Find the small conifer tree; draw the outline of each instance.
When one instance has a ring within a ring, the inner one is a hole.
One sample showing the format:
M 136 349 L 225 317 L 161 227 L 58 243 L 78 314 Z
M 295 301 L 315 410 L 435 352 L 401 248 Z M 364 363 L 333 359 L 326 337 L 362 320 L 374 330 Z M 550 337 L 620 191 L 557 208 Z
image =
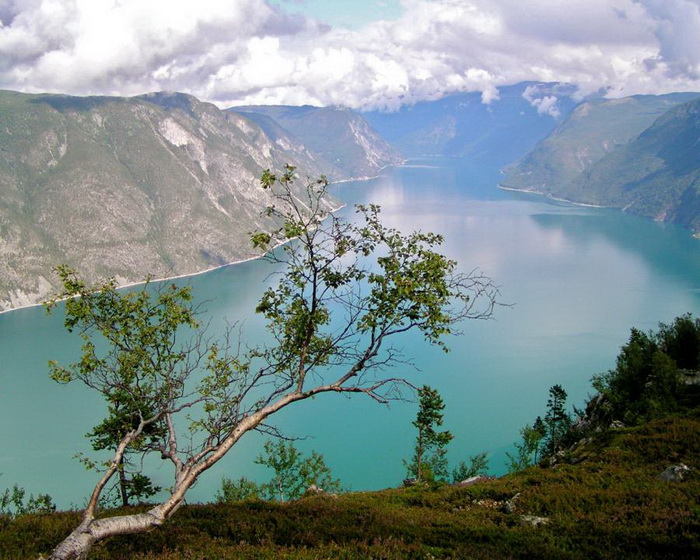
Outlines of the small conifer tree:
M 419 409 L 413 425 L 418 429 L 413 457 L 410 462 L 404 462 L 408 470 L 409 476 L 413 477 L 418 481 L 445 480 L 448 474 L 447 469 L 446 446 L 454 438 L 448 430 L 440 431 L 435 429 L 443 424 L 443 411 L 445 407 L 443 400 L 438 391 L 426 385 L 419 390 Z
M 571 426 L 571 417 L 565 410 L 566 404 L 567 394 L 561 385 L 557 384 L 549 388 L 549 398 L 547 404 L 547 410 L 544 421 L 546 429 L 547 440 L 545 446 L 549 455 L 553 455 L 556 452 L 559 445 Z

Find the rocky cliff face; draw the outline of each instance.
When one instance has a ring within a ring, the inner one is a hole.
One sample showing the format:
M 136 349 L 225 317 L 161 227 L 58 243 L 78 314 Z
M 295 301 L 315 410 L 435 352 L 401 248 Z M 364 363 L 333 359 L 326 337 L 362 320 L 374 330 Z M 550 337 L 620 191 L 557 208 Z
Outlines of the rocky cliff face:
M 324 168 L 327 176 L 333 180 L 349 178 L 362 178 L 375 176 L 383 167 L 401 162 L 402 158 L 372 127 L 363 117 L 353 111 L 337 107 L 287 106 L 244 106 L 230 108 L 229 111 L 244 114 L 256 122 L 274 138 L 279 133 L 295 137 L 312 152 L 317 164 Z
M 148 275 L 159 277 L 189 274 L 255 256 L 248 232 L 270 226 L 260 214 L 268 200 L 258 183 L 263 168 L 280 169 L 287 162 L 311 176 L 328 172 L 306 146 L 280 130 L 272 139 L 260 126 L 242 114 L 222 111 L 187 95 L 161 93 L 132 98 L 78 97 L 0 92 L 0 311 L 41 301 L 56 288 L 52 268 L 62 262 L 75 267 L 89 280 L 115 276 L 121 284 L 141 281 Z

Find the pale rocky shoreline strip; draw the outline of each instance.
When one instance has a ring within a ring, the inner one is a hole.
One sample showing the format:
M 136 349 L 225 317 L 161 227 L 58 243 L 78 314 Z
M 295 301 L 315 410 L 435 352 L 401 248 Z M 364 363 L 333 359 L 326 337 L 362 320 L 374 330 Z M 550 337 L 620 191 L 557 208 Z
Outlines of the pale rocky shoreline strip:
M 516 188 L 507 186 L 503 184 L 499 183 L 498 188 L 502 190 L 536 195 L 541 196 L 554 201 L 572 204 L 577 206 L 594 208 L 611 209 L 612 207 L 579 202 L 563 198 L 555 197 L 549 194 L 540 191 Z

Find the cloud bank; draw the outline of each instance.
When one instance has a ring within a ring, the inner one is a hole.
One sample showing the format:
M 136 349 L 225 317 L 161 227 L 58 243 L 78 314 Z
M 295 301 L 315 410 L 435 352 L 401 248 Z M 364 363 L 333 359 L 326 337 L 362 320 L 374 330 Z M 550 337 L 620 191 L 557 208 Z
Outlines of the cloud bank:
M 415 0 L 402 0 L 403 14 L 398 19 L 375 22 L 354 30 L 333 27 L 298 14 L 294 15 L 273 3 L 253 0 L 0 0 L 0 88 L 31 92 L 48 91 L 75 94 L 130 95 L 158 90 L 183 91 L 222 106 L 241 104 L 338 104 L 361 109 L 395 109 L 403 104 L 440 97 L 451 92 L 481 91 L 484 103 L 498 98 L 498 87 L 524 81 L 564 82 L 576 85 L 580 95 L 603 90 L 612 96 L 694 90 L 700 92 L 700 0 Z M 556 115 L 556 99 L 539 96 L 531 99 L 541 113 Z

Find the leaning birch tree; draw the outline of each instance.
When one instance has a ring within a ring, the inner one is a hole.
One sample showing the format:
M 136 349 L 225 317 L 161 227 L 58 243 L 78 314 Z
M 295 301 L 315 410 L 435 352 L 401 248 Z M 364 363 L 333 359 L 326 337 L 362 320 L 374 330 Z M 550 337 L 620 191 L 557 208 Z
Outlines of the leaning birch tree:
M 243 435 L 252 430 L 275 432 L 269 421 L 280 410 L 324 393 L 359 394 L 383 403 L 399 397 L 406 380 L 389 375 L 388 367 L 401 358 L 391 341 L 407 331 L 420 331 L 427 342 L 447 349 L 444 340 L 464 318 L 490 318 L 499 292 L 490 280 L 477 271 L 465 274 L 456 271 L 456 263 L 435 251 L 443 239 L 436 234 L 417 232 L 406 235 L 382 225 L 378 206 L 358 206 L 359 219 L 351 223 L 328 213 L 328 181 L 324 178 L 300 181 L 291 166 L 278 176 L 266 170 L 260 183 L 274 202 L 265 211 L 280 227 L 251 235 L 254 245 L 269 251 L 267 259 L 283 264 L 276 287 L 265 290 L 255 310 L 266 318 L 271 344 L 246 350 L 229 336 L 213 341 L 199 319 L 189 288 L 169 285 L 155 292 L 148 288 L 119 292 L 113 279 L 100 286 L 87 286 L 72 269 L 58 269 L 64 288 L 48 306 L 50 310 L 65 298 L 65 327 L 80 334 L 84 341 L 81 359 L 73 365 L 51 364 L 51 377 L 60 382 L 80 381 L 103 395 L 109 405 L 117 402 L 135 412 L 90 496 L 80 523 L 53 551 L 51 559 L 84 558 L 94 544 L 113 536 L 145 532 L 160 526 L 175 513 L 193 484 L 236 445 Z M 100 508 L 101 495 L 118 474 L 126 453 L 137 452 L 167 461 L 173 469 L 173 482 L 165 497 L 146 512 L 111 516 Z

